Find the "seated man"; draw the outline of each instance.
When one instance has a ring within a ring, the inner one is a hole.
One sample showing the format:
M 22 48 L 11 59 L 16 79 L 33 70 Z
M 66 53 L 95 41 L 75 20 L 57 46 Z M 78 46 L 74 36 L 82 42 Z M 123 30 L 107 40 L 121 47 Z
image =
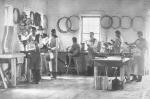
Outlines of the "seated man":
M 80 46 L 77 42 L 77 38 L 75 37 L 72 38 L 73 43 L 70 50 L 69 49 L 69 53 L 66 58 L 67 60 L 67 64 L 71 65 L 69 64 L 73 63 L 73 61 L 72 57 L 78 57 L 80 54 Z M 70 63 L 69 61 L 70 58 Z
M 77 42 L 77 38 L 75 37 L 72 38 L 73 44 L 71 47 L 70 51 L 69 52 L 71 56 L 76 57 L 74 56 L 79 56 L 80 52 L 80 46 Z

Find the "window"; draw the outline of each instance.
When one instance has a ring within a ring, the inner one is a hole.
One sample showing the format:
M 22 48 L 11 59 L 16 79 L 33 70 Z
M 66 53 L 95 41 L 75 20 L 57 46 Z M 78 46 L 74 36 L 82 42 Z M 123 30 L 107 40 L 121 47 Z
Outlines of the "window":
M 94 36 L 99 42 L 100 40 L 100 17 L 98 16 L 83 16 L 82 19 L 82 27 L 81 38 L 81 42 L 84 42 L 90 39 L 89 33 L 92 32 L 94 32 Z

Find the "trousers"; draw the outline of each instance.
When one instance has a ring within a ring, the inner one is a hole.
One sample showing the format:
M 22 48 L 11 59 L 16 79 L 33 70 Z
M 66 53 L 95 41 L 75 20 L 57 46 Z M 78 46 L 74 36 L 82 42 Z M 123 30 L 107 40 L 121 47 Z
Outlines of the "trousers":
M 40 71 L 39 69 L 32 69 L 33 79 L 34 82 L 39 82 L 41 78 Z

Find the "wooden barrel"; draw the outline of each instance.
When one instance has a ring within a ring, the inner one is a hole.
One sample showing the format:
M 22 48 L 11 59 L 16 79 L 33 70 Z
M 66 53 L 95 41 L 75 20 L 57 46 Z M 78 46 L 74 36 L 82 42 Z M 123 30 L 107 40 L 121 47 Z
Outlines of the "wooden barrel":
M 108 88 L 108 77 L 106 76 L 97 76 L 96 79 L 95 88 L 98 90 L 107 90 Z
M 103 80 L 102 76 L 97 76 L 96 79 L 95 88 L 98 90 L 102 90 L 102 78 Z

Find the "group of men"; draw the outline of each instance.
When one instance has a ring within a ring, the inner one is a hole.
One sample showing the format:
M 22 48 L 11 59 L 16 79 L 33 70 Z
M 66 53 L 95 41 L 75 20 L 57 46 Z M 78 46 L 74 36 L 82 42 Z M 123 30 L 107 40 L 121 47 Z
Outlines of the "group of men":
M 51 35 L 49 38 L 47 34 L 43 33 L 43 29 L 40 25 L 37 29 L 36 27 L 31 27 L 31 28 L 27 34 L 28 35 L 21 34 L 19 35 L 19 39 L 22 43 L 19 44 L 24 44 L 24 49 L 21 50 L 24 51 L 28 53 L 27 58 L 28 56 L 28 61 L 29 67 L 32 72 L 33 78 L 32 83 L 37 84 L 38 84 L 41 78 L 41 51 L 45 52 L 43 53 L 47 52 L 51 53 L 51 55 L 49 54 L 46 56 L 50 58 L 46 61 L 49 61 L 49 69 L 50 73 L 52 76 L 52 78 L 56 78 L 56 61 L 55 61 L 57 45 L 56 42 L 57 44 L 57 39 L 56 30 L 54 29 L 51 30 Z
M 33 27 L 31 33 L 32 31 L 32 35 L 30 35 L 31 41 L 34 46 L 32 50 L 30 52 L 30 68 L 31 68 L 34 80 L 32 80 L 36 83 L 38 83 L 40 80 L 40 49 L 45 47 L 47 49 L 53 54 L 53 58 L 49 59 L 46 60 L 51 61 L 49 64 L 50 67 L 49 68 L 53 78 L 56 78 L 56 74 L 57 70 L 56 63 L 55 58 L 56 60 L 56 53 L 58 46 L 58 40 L 55 29 L 52 29 L 51 34 L 51 38 L 45 39 L 45 41 L 43 42 L 47 42 L 49 43 L 41 43 L 42 40 L 40 38 L 40 33 L 36 35 L 36 28 Z M 134 72 L 130 73 L 134 76 L 134 80 L 138 81 L 138 82 L 142 80 L 142 76 L 144 75 L 144 55 L 147 48 L 146 41 L 143 37 L 143 34 L 140 30 L 138 33 L 137 31 L 138 38 L 135 42 L 128 44 L 130 43 L 124 43 L 129 46 L 134 46 L 136 50 L 133 52 L 135 52 L 133 56 L 134 56 L 134 61 L 135 65 L 132 71 Z M 93 72 L 90 70 L 93 70 L 93 65 L 94 65 L 92 60 L 95 56 L 95 53 L 98 52 L 98 40 L 94 37 L 94 33 L 92 32 L 90 32 L 90 39 L 86 42 L 88 54 L 88 61 L 86 65 L 87 65 L 87 74 Z M 119 53 L 121 53 L 121 48 L 123 43 L 121 36 L 121 32 L 117 30 L 116 32 L 115 30 L 115 40 L 111 40 L 112 42 L 113 47 L 112 48 L 112 52 L 116 54 Z M 73 57 L 79 56 L 81 51 L 80 46 L 77 42 L 77 38 L 73 36 L 72 41 L 73 43 L 71 47 L 68 52 L 69 52 L 68 57 L 69 55 L 69 59 L 71 59 Z M 43 37 L 46 38 L 47 36 Z
M 133 48 L 131 52 L 129 52 L 130 54 L 133 53 L 133 64 L 132 68 L 130 67 L 129 66 L 130 70 L 130 74 L 133 75 L 133 79 L 131 80 L 137 80 L 135 81 L 140 82 L 142 79 L 143 74 L 144 76 L 144 58 L 145 52 L 147 48 L 147 43 L 145 39 L 143 37 L 143 33 L 140 31 L 137 32 L 137 36 L 138 36 L 137 40 L 134 41 L 136 42 L 131 43 L 123 42 L 123 40 L 121 36 L 121 32 L 117 30 L 116 32 L 115 30 L 115 38 L 116 39 L 112 40 L 111 41 L 112 46 L 111 53 L 118 55 L 117 54 L 123 53 L 123 49 L 122 49 L 124 44 L 128 45 L 128 46 L 130 49 L 132 45 L 132 49 Z M 93 64 L 92 60 L 97 50 L 97 46 L 98 42 L 97 41 L 94 37 L 94 33 L 92 32 L 90 32 L 90 39 L 87 44 L 88 48 L 87 51 L 88 49 L 88 55 L 89 59 L 88 63 L 87 67 L 88 66 L 87 70 L 91 70 L 93 68 Z

